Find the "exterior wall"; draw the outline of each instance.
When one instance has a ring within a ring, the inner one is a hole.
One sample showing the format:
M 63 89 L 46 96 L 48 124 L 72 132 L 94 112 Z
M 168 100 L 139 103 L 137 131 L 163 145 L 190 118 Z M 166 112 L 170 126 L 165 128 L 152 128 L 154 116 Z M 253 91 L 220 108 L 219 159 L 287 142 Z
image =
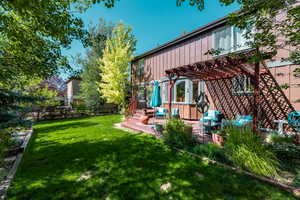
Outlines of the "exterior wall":
M 67 84 L 67 105 L 70 106 L 71 101 L 72 103 L 73 92 L 72 81 L 69 81 Z
M 133 75 L 133 82 L 138 84 L 142 82 L 149 82 L 155 80 L 163 80 L 165 77 L 165 70 L 207 60 L 212 59 L 211 55 L 204 55 L 208 50 L 213 48 L 213 30 L 211 30 L 175 45 L 173 45 L 157 52 L 143 58 L 145 63 L 144 70 L 144 78 L 138 78 Z M 281 58 L 286 58 L 289 54 L 288 50 L 279 50 L 278 55 L 271 61 L 267 63 L 270 67 L 271 72 L 280 85 L 289 85 L 289 88 L 283 90 L 288 98 L 295 108 L 296 110 L 300 110 L 300 78 L 298 78 L 293 75 L 293 71 L 297 66 L 286 63 L 281 63 Z M 189 104 L 175 104 L 171 105 L 175 108 L 179 108 L 181 117 L 187 119 L 199 119 L 200 115 L 196 110 L 195 105 Z M 212 99 L 207 90 L 205 89 L 211 103 L 211 109 L 215 109 Z M 132 63 L 133 73 L 135 76 L 134 69 L 137 69 L 138 60 Z
M 287 97 L 290 101 L 296 110 L 300 110 L 300 77 L 295 77 L 293 72 L 294 70 L 297 66 L 295 65 L 284 65 L 286 66 L 271 67 L 270 70 L 272 74 L 280 85 L 286 85 L 290 87 L 286 88 L 282 88 L 282 89 Z
M 211 55 L 204 55 L 209 49 L 213 48 L 212 39 L 212 33 L 208 33 L 201 36 L 195 37 L 195 38 L 179 44 L 166 49 L 160 52 L 158 52 L 145 58 L 145 76 L 150 80 L 159 80 L 165 76 L 165 70 L 177 67 L 211 59 Z M 137 63 L 134 63 L 133 67 L 136 67 Z
M 73 79 L 75 80 L 70 80 L 67 84 L 67 105 L 70 106 L 74 99 L 74 96 L 78 95 L 80 91 L 80 80 Z

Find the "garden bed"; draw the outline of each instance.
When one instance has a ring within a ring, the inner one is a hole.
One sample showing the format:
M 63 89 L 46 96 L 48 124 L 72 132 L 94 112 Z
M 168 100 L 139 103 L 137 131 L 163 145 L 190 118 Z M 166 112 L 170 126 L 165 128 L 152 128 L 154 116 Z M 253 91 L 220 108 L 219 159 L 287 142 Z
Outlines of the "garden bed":
M 9 187 L 13 179 L 19 164 L 21 160 L 23 155 L 23 151 L 25 150 L 33 132 L 31 128 L 30 130 L 28 130 L 17 132 L 13 134 L 13 140 L 17 141 L 16 145 L 6 151 L 6 156 L 0 168 L 0 199 L 5 199 L 7 190 Z
M 277 186 L 293 193 L 298 196 L 300 196 L 300 147 L 290 143 L 294 141 L 289 138 L 284 138 L 277 136 L 268 140 L 274 141 L 268 144 L 262 144 L 262 138 L 258 135 L 254 133 L 251 133 L 251 128 L 245 127 L 241 129 L 240 128 L 228 127 L 225 132 L 229 132 L 228 133 L 216 132 L 212 134 L 212 137 L 220 136 L 222 140 L 218 138 L 213 138 L 214 144 L 210 143 L 204 144 L 197 144 L 197 140 L 193 138 L 189 131 L 187 132 L 183 121 L 176 119 L 170 119 L 167 123 L 163 130 L 160 131 L 163 136 L 162 138 L 165 143 L 178 150 L 183 151 L 191 155 L 202 158 L 209 159 L 209 161 L 231 169 L 240 171 L 250 176 Z M 227 138 L 229 144 L 228 144 L 223 148 L 225 138 Z

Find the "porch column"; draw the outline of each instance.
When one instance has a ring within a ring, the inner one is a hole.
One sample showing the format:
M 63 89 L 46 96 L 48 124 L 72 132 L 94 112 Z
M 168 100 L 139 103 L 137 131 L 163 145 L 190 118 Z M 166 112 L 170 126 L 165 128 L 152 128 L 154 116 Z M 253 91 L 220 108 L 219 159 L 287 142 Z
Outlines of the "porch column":
M 259 87 L 260 75 L 260 66 L 259 62 L 256 62 L 255 65 L 254 83 L 254 97 L 253 114 L 253 131 L 256 132 L 257 132 L 258 124 L 258 117 L 260 102 L 260 91 Z

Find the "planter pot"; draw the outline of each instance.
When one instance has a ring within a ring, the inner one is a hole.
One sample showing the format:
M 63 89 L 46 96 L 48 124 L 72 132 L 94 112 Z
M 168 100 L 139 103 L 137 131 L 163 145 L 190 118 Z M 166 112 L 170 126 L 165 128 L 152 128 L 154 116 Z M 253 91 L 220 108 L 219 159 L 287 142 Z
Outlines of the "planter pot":
M 214 144 L 221 146 L 225 145 L 224 144 L 224 140 L 223 136 L 222 136 L 219 134 L 212 134 L 212 139 Z
M 190 134 L 192 134 L 193 128 L 189 126 L 190 127 L 186 127 L 184 131 Z
M 149 118 L 148 116 L 144 115 L 140 117 L 139 121 L 144 124 L 148 124 Z

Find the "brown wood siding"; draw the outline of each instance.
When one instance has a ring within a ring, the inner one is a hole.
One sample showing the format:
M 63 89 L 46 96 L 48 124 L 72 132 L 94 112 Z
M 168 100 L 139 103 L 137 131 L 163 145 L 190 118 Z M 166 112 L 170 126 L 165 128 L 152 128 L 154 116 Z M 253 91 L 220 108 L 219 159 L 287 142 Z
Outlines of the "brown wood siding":
M 145 76 L 147 76 L 147 81 L 158 80 L 165 76 L 165 70 L 206 60 L 211 59 L 212 55 L 205 55 L 206 52 L 213 47 L 213 33 L 212 32 L 204 32 L 185 41 L 182 41 L 157 52 L 149 55 L 145 57 Z M 269 68 L 280 85 L 286 84 L 290 86 L 289 88 L 283 90 L 286 95 L 290 100 L 296 110 L 300 110 L 300 78 L 295 77 L 293 72 L 295 68 L 300 66 L 288 65 L 284 66 Z M 195 105 L 172 104 L 174 108 L 179 108 L 182 117 L 188 119 L 200 119 L 200 113 L 196 111 Z M 274 59 L 279 60 L 288 56 L 288 50 L 280 50 Z M 213 105 L 213 98 L 209 95 L 208 95 L 211 105 L 210 109 L 216 109 L 216 107 L 221 105 Z M 232 107 L 232 102 L 228 102 L 225 109 L 237 109 Z M 215 88 L 215 92 L 222 93 L 221 88 Z M 229 101 L 224 96 L 222 99 L 218 99 L 217 101 Z M 137 67 L 137 60 L 132 65 L 133 69 Z M 241 108 L 245 112 L 247 108 Z M 136 82 L 135 77 L 133 77 L 135 83 Z M 207 87 L 205 90 L 208 93 Z
M 175 68 L 181 66 L 186 65 L 205 60 L 210 59 L 211 56 L 205 54 L 208 50 L 212 48 L 212 33 L 207 33 L 207 34 L 195 38 L 166 49 L 156 53 L 151 56 L 147 56 L 145 59 L 145 63 L 150 66 L 145 71 L 153 71 L 153 77 L 152 75 L 153 80 L 158 80 L 165 76 L 165 70 L 172 68 Z

